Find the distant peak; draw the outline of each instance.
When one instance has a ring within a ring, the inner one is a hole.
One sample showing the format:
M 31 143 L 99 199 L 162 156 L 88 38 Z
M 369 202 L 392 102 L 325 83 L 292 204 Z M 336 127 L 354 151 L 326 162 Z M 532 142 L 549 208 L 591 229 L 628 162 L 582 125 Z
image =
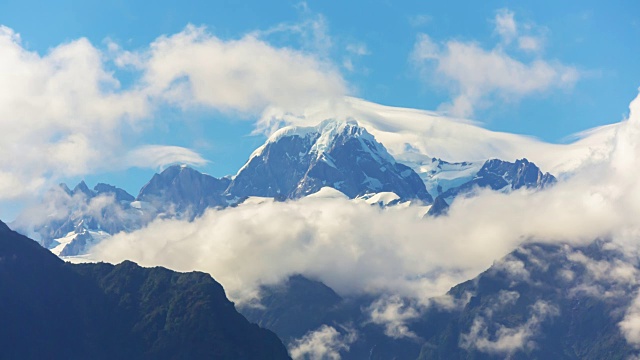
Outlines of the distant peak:
M 169 166 L 160 172 L 159 175 L 163 178 L 173 178 L 177 176 L 183 171 L 196 172 L 200 173 L 199 172 L 185 164 L 174 164 Z
M 186 171 L 190 171 L 199 172 L 199 171 L 193 168 L 190 165 L 182 163 L 184 164 L 173 164 L 162 170 L 161 175 L 162 173 L 173 172 L 178 172 L 186 170 Z
M 92 190 L 91 191 L 83 179 L 79 184 L 75 186 L 73 190 L 73 194 L 83 193 L 84 194 L 89 196 L 93 196 L 94 194 Z
M 12 231 L 11 230 L 8 226 L 7 224 L 0 220 L 0 233 L 4 233 Z
M 70 195 L 72 194 L 72 192 L 66 183 L 62 183 L 58 184 L 59 189 L 60 189 Z M 53 188 L 52 190 L 54 190 Z
M 341 133 L 346 129 L 355 129 L 354 133 L 366 131 L 365 129 L 360 126 L 356 120 L 352 119 L 345 121 L 333 119 L 327 119 L 315 126 L 300 126 L 292 125 L 281 128 L 272 134 L 269 138 L 267 142 L 276 142 L 285 137 L 292 136 L 297 136 L 304 137 L 313 134 L 325 134 L 330 133 L 334 134 Z
M 133 196 L 124 190 L 115 186 L 108 184 L 103 183 L 99 183 L 94 187 L 94 191 L 98 194 L 113 194 L 117 200 L 122 201 L 126 201 L 130 202 L 136 200 Z

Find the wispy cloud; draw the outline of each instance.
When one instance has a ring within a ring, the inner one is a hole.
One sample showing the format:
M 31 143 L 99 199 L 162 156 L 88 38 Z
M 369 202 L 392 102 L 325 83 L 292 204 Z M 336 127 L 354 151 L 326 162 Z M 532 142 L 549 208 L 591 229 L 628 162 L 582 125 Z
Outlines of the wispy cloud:
M 441 109 L 455 116 L 466 117 L 472 116 L 477 109 L 489 107 L 498 100 L 513 102 L 534 94 L 544 93 L 556 89 L 570 89 L 581 77 L 581 73 L 576 67 L 563 64 L 559 61 L 537 58 L 531 61 L 523 61 L 511 53 L 509 45 L 514 41 L 520 50 L 539 52 L 543 47 L 543 37 L 531 35 L 531 30 L 522 35 L 523 29 L 533 28 L 532 25 L 520 26 L 515 20 L 513 12 L 503 9 L 497 13 L 495 20 L 495 31 L 500 37 L 500 41 L 493 49 L 485 49 L 477 43 L 452 40 L 441 43 L 434 41 L 428 34 L 419 34 L 410 59 L 427 81 L 435 80 L 448 89 L 453 97 L 452 102 L 441 105 Z
M 357 334 L 354 330 L 348 329 L 344 329 L 345 334 L 341 333 L 332 326 L 324 325 L 313 331 L 311 331 L 301 338 L 293 341 L 289 348 L 290 353 L 293 359 L 297 360 L 301 359 L 318 360 L 322 359 L 333 360 L 337 360 L 341 359 L 341 352 L 345 352 L 349 350 L 351 344 L 357 340 Z
M 522 349 L 530 349 L 536 345 L 531 339 L 540 331 L 540 326 L 545 320 L 559 315 L 559 311 L 557 307 L 541 300 L 539 300 L 530 307 L 528 317 L 524 323 L 514 327 L 508 327 L 498 324 L 496 332 L 490 335 L 487 322 L 491 321 L 490 317 L 482 316 L 477 316 L 474 320 L 469 332 L 460 335 L 460 347 L 467 349 L 476 349 L 481 352 L 500 355 L 508 355 Z
M 160 169 L 168 165 L 178 163 L 199 166 L 205 165 L 207 162 L 201 155 L 189 149 L 175 146 L 153 145 L 145 145 L 133 149 L 126 154 L 122 165 L 124 168 L 135 167 L 151 167 Z
M 431 16 L 427 14 L 415 14 L 408 17 L 409 24 L 413 27 L 421 27 L 428 24 L 432 21 L 432 16 Z

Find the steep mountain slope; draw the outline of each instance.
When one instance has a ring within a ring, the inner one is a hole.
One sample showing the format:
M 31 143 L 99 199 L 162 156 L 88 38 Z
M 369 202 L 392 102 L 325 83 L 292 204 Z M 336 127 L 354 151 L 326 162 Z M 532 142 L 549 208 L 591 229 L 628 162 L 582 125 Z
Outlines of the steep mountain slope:
M 413 339 L 397 339 L 387 336 L 383 328 L 371 322 L 367 310 L 377 298 L 370 296 L 361 296 L 346 298 L 341 297 L 321 282 L 312 280 L 300 275 L 294 275 L 280 285 L 262 287 L 260 307 L 244 306 L 238 309 L 247 319 L 275 332 L 291 349 L 306 336 L 323 329 L 333 329 L 344 346 L 340 351 L 341 359 L 415 359 L 420 351 L 420 344 Z
M 640 273 L 636 259 L 617 250 L 611 243 L 597 241 L 587 246 L 529 244 L 496 261 L 492 267 L 475 278 L 452 288 L 445 298 L 433 300 L 428 306 L 420 306 L 409 300 L 391 298 L 391 307 L 379 307 L 378 315 L 383 316 L 397 331 L 391 331 L 371 316 L 377 297 L 365 296 L 342 298 L 322 283 L 295 276 L 281 285 L 262 288 L 262 308 L 240 308 L 248 318 L 274 331 L 290 346 L 306 334 L 324 326 L 333 326 L 345 339 L 352 334 L 341 353 L 342 359 L 379 358 L 384 359 L 624 359 L 636 354 L 636 349 L 626 341 L 620 325 L 637 296 Z M 402 309 L 413 316 L 401 317 Z
M 508 162 L 497 159 L 492 159 L 485 162 L 481 168 L 471 180 L 459 186 L 451 188 L 440 195 L 446 198 L 452 198 L 462 193 L 471 191 L 474 187 L 483 188 L 487 188 L 498 191 L 503 190 L 507 191 L 519 189 L 523 187 L 533 189 L 542 189 L 556 182 L 556 180 L 551 174 L 542 172 L 535 164 L 530 162 L 526 159 L 517 160 L 513 163 Z
M 637 267 L 626 262 L 623 255 L 602 242 L 597 242 L 587 247 L 573 248 L 569 246 L 533 245 L 524 246 L 497 262 L 488 270 L 473 280 L 459 285 L 449 291 L 452 297 L 459 300 L 471 294 L 470 300 L 463 308 L 451 312 L 430 310 L 413 327 L 425 340 L 420 359 L 498 359 L 502 358 L 563 359 L 621 359 L 630 357 L 636 351 L 625 339 L 618 325 L 632 302 L 638 287 L 634 278 Z
M 1 359 L 188 359 L 207 358 L 230 359 L 287 359 L 289 354 L 274 334 L 250 323 L 235 311 L 233 304 L 227 300 L 222 287 L 209 276 L 201 273 L 180 274 L 161 268 L 145 269 L 127 261 L 119 265 L 97 264 L 70 265 L 64 262 L 35 242 L 12 231 L 5 224 L 0 222 L 0 332 Z
M 143 186 L 136 200 L 148 203 L 162 213 L 168 216 L 173 215 L 190 218 L 201 215 L 207 207 L 227 207 L 228 203 L 223 193 L 229 185 L 231 180 L 227 178 L 220 179 L 201 173 L 194 169 L 183 165 L 174 165 L 167 168 L 159 174 L 155 174 L 149 182 Z
M 324 186 L 332 187 L 342 192 L 351 198 L 369 193 L 386 192 L 394 192 L 403 199 L 418 199 L 428 203 L 433 200 L 419 176 L 410 168 L 395 161 L 381 144 L 363 128 L 355 122 L 344 122 L 327 120 L 315 127 L 289 127 L 281 129 L 269 138 L 267 142 L 253 153 L 248 161 L 238 173 L 227 190 L 229 194 L 240 197 L 255 196 L 287 198 L 296 198 L 316 192 Z
M 452 188 L 458 187 L 472 180 L 485 163 L 482 161 L 452 163 L 436 158 L 425 160 L 412 162 L 412 165 L 417 168 L 418 173 L 420 174 L 430 194 L 435 197 Z
M 530 162 L 526 159 L 517 160 L 513 163 L 508 162 L 497 159 L 492 159 L 485 162 L 475 174 L 467 181 L 457 186 L 451 187 L 437 196 L 432 207 L 427 215 L 437 216 L 446 213 L 449 206 L 455 198 L 461 195 L 466 196 L 470 196 L 475 190 L 482 189 L 490 189 L 496 191 L 508 192 L 523 188 L 540 190 L 552 185 L 556 182 L 555 177 L 548 173 L 543 173 L 534 163 Z M 470 174 L 466 172 L 467 177 Z
M 131 206 L 134 197 L 123 190 L 107 184 L 99 183 L 91 191 L 83 180 L 71 191 L 64 183 L 49 190 L 44 196 L 40 203 L 28 208 L 12 223 L 12 227 L 37 239 L 44 247 L 51 248 L 59 247 L 58 254 L 68 244 L 74 241 L 74 234 L 86 233 L 83 241 L 91 242 L 97 240 L 105 235 L 114 234 L 121 231 L 130 231 L 138 229 L 149 220 L 150 216 Z M 64 244 L 57 240 L 64 239 Z M 77 243 L 75 247 L 80 248 Z

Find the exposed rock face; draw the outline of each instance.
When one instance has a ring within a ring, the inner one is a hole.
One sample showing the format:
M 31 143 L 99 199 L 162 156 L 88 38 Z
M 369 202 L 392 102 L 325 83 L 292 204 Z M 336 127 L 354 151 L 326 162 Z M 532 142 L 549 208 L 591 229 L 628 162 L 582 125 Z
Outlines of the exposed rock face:
M 418 199 L 428 203 L 433 200 L 419 176 L 412 169 L 395 161 L 383 146 L 363 128 L 352 122 L 325 121 L 316 127 L 307 128 L 299 127 L 285 128 L 275 133 L 262 147 L 255 151 L 250 159 L 235 177 L 228 190 L 229 194 L 240 197 L 253 196 L 288 198 L 298 198 L 315 192 L 326 186 L 335 188 L 352 198 L 369 193 L 394 192 L 403 199 Z
M 152 178 L 140 191 L 137 200 L 149 203 L 160 212 L 179 215 L 184 217 L 191 218 L 202 214 L 207 207 L 227 207 L 228 203 L 223 193 L 227 188 L 231 180 L 227 178 L 219 179 L 199 172 L 187 166 L 175 165 L 169 167 L 159 174 L 155 174 Z
M 556 183 L 555 177 L 548 173 L 544 173 L 533 163 L 525 159 L 518 160 L 514 163 L 504 161 L 496 159 L 492 159 L 485 162 L 478 172 L 468 181 L 458 186 L 450 188 L 437 196 L 434 202 L 434 205 L 425 216 L 438 216 L 446 213 L 450 204 L 456 197 L 461 195 L 466 196 L 471 195 L 476 189 L 488 189 L 507 192 L 523 188 L 541 190 L 546 188 Z

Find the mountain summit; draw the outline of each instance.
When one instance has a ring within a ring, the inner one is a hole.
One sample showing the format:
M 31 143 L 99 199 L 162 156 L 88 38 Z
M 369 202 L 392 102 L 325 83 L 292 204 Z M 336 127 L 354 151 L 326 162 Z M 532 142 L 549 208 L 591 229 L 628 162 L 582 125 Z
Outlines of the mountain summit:
M 334 120 L 327 120 L 314 127 L 286 127 L 273 134 L 266 143 L 254 152 L 247 163 L 241 168 L 227 191 L 234 196 L 256 196 L 286 198 L 297 198 L 313 193 L 326 186 L 335 188 L 352 198 L 369 193 L 394 192 L 403 199 L 417 199 L 430 204 L 433 200 L 420 177 L 410 168 L 397 162 L 377 140 L 355 121 L 342 122 Z
M 174 165 L 167 168 L 159 174 L 155 174 L 152 178 L 141 190 L 136 200 L 149 203 L 165 212 L 189 213 L 190 217 L 202 214 L 207 207 L 226 206 L 222 194 L 228 186 L 230 181 L 227 177 L 219 179 L 199 172 L 185 165 Z

